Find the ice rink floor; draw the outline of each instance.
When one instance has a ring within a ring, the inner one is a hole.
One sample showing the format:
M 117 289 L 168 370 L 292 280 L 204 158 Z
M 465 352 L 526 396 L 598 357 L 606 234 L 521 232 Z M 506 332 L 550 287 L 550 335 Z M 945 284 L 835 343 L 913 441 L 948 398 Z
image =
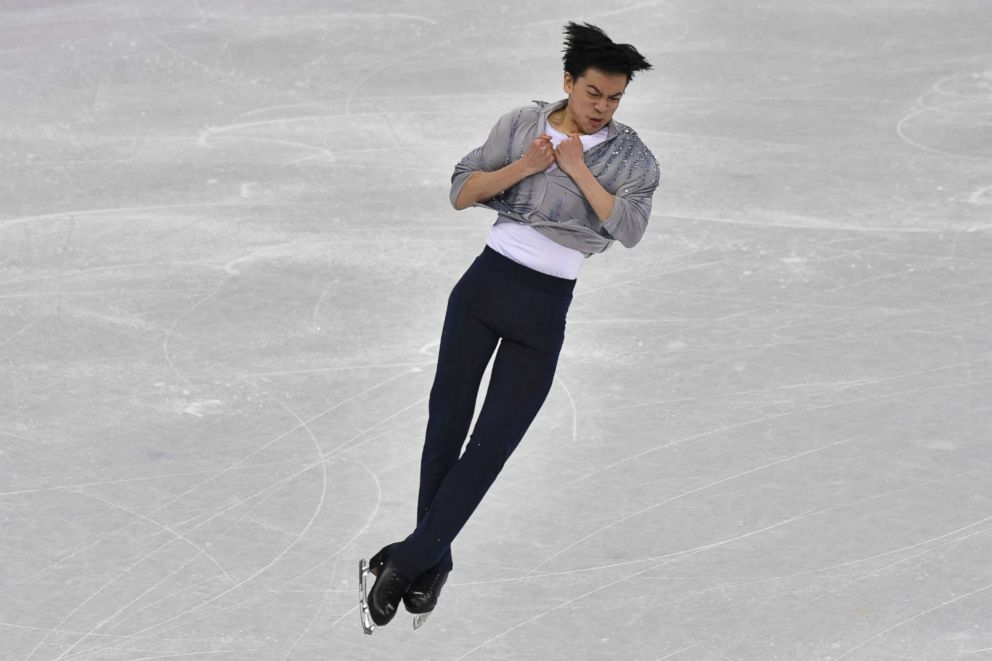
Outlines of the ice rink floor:
M 992 4 L 984 0 L 513 2 L 11 0 L 0 4 L 0 655 L 3 661 L 275 660 L 934 661 L 992 659 Z M 452 209 L 447 198 L 452 167 L 512 107 L 561 98 L 561 29 L 567 20 L 590 21 L 637 47 L 656 67 L 635 77 L 615 117 L 636 129 L 658 158 L 663 174 L 646 236 L 633 250 L 618 244 L 586 261 L 578 281 L 555 385 L 528 434 L 453 547 L 455 569 L 430 620 L 415 633 L 405 612 L 369 638 L 358 625 L 357 561 L 412 532 L 429 391 L 447 295 L 483 246 L 495 212 Z

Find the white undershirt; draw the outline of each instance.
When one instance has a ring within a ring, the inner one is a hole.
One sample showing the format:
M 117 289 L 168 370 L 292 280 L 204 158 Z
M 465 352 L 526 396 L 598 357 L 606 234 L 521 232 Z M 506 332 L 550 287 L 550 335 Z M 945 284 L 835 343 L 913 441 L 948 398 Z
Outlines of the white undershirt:
M 507 257 L 534 270 L 561 278 L 576 279 L 585 259 L 583 252 L 559 244 L 526 224 L 501 218 L 492 227 L 486 242 L 488 246 Z M 596 133 L 579 135 L 584 151 L 606 140 L 609 126 L 605 126 Z M 552 144 L 555 148 L 569 136 L 552 127 L 548 121 L 544 130 L 551 138 Z M 545 172 L 551 172 L 557 166 L 554 162 Z

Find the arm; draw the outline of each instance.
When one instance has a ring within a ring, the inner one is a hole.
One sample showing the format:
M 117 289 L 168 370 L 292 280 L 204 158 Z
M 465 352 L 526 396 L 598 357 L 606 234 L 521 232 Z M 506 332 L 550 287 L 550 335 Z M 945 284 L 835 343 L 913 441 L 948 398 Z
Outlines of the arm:
M 570 175 L 596 214 L 601 223 L 605 223 L 611 215 L 615 205 L 616 197 L 608 192 L 598 181 L 588 168 L 582 166 L 574 175 Z
M 499 169 L 490 171 L 484 169 L 470 170 L 458 189 L 452 188 L 452 204 L 458 211 L 479 202 L 488 200 L 526 178 L 545 170 L 554 162 L 555 158 L 550 136 L 542 134 L 533 141 L 523 156 Z M 457 167 L 453 179 L 459 175 Z
M 489 172 L 482 170 L 471 171 L 461 187 L 453 203 L 454 209 L 461 210 L 480 202 L 488 200 L 532 174 L 524 169 L 523 158 L 497 170 Z
M 477 203 L 486 201 L 528 177 L 544 170 L 554 162 L 554 153 L 549 136 L 543 134 L 531 143 L 526 153 L 516 160 L 511 160 L 511 142 L 514 128 L 523 109 L 518 109 L 503 115 L 493 127 L 485 143 L 467 154 L 455 167 L 451 179 L 450 202 L 455 209 L 461 210 Z
M 645 231 L 651 211 L 652 196 L 660 181 L 660 171 L 654 157 L 648 154 L 646 163 L 636 178 L 624 182 L 615 195 L 608 192 L 589 170 L 584 160 L 581 143 L 578 137 L 572 137 L 559 144 L 557 154 L 558 165 L 572 178 L 595 213 L 603 228 L 612 239 L 619 240 L 626 248 L 631 248 L 639 242 Z
M 602 224 L 610 217 L 615 205 L 615 196 L 607 191 L 590 171 L 584 160 L 582 143 L 577 134 L 573 134 L 568 138 L 562 141 L 557 147 L 556 154 L 558 165 L 575 183 L 595 213 Z
M 628 249 L 634 247 L 642 238 L 651 215 L 652 197 L 660 181 L 660 169 L 655 158 L 651 155 L 649 161 L 645 166 L 639 178 L 624 182 L 617 192 L 613 209 L 607 218 L 603 221 L 602 226 L 610 236 L 619 241 Z

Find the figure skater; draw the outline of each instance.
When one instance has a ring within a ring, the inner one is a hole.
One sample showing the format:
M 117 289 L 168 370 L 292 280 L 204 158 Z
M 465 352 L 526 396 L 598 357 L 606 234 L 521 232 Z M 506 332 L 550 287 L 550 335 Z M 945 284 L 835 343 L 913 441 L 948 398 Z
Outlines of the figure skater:
M 583 260 L 608 248 L 615 240 L 632 249 L 645 232 L 660 174 L 656 159 L 632 129 L 612 119 L 634 73 L 652 67 L 632 45 L 614 43 L 598 26 L 570 22 L 564 27 L 564 89 L 568 97 L 552 104 L 539 102 L 512 110 L 499 118 L 484 144 L 468 154 L 455 166 L 449 198 L 456 210 L 482 205 L 499 213 L 483 249 L 451 291 L 444 320 L 422 454 L 416 529 L 402 541 L 387 545 L 366 562 L 360 561 L 360 603 L 363 628 L 367 634 L 392 620 L 402 599 L 417 629 L 434 607 L 453 564 L 450 545 L 472 514 L 539 412 L 551 387 L 564 337 L 566 317 Z M 495 357 L 485 400 L 464 453 L 459 456 L 470 426 L 481 379 L 494 351 Z M 368 574 L 377 576 L 373 587 L 368 591 Z

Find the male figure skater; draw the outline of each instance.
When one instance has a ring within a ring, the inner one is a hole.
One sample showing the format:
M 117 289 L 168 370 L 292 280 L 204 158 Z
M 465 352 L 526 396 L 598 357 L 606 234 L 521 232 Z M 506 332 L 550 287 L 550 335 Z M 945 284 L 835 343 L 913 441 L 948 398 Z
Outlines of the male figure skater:
M 584 259 L 607 249 L 616 240 L 631 249 L 644 235 L 660 173 L 657 161 L 632 129 L 612 119 L 634 73 L 652 67 L 630 44 L 616 44 L 599 27 L 571 22 L 565 26 L 564 87 L 567 98 L 551 104 L 541 102 L 509 111 L 498 120 L 485 143 L 465 156 L 454 169 L 450 198 L 456 210 L 481 205 L 499 212 L 483 250 L 454 287 L 448 300 L 429 406 L 429 418 L 422 455 L 416 529 L 402 541 L 385 546 L 366 563 L 360 560 L 361 617 L 366 634 L 392 620 L 402 599 L 417 628 L 433 609 L 453 564 L 450 545 L 470 517 L 535 418 L 550 389 L 564 338 L 566 317 L 576 280 Z M 458 457 L 470 426 L 480 381 L 499 341 L 487 394 L 466 450 Z M 377 577 L 371 592 L 366 588 L 369 573 Z

